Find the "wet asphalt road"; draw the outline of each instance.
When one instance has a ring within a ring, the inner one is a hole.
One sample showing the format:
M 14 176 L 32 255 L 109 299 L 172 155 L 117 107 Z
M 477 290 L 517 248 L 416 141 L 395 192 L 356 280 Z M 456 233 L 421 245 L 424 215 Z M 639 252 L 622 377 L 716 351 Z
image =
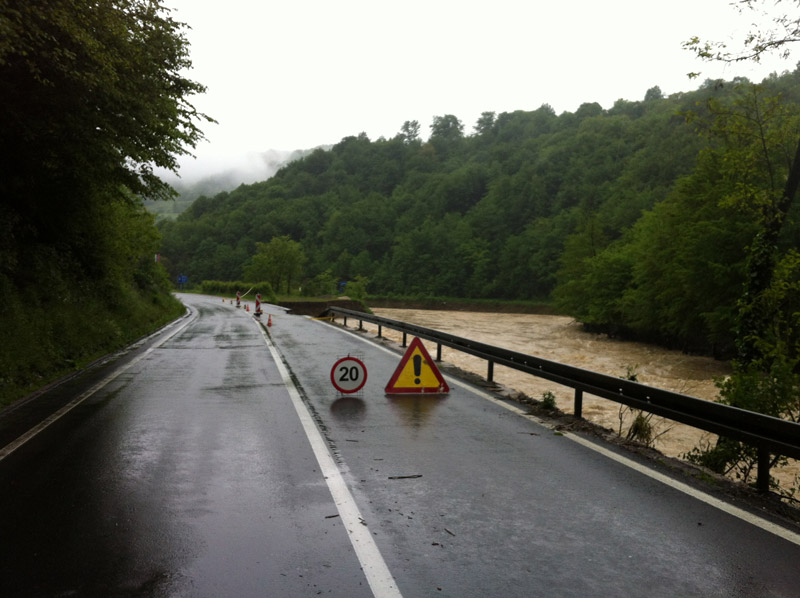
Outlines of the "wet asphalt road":
M 211 297 L 183 296 L 193 313 L 166 334 L 175 334 L 147 352 L 147 344 L 93 375 L 96 381 L 123 364 L 127 369 L 26 443 L 0 459 L 0 596 L 175 596 L 220 597 L 279 596 L 531 596 L 800 597 L 800 545 L 727 514 L 514 413 L 453 380 L 447 397 L 386 397 L 383 391 L 401 357 L 352 333 L 306 318 L 283 315 L 273 307 L 272 351 L 249 314 Z M 32 402 L 0 414 L 0 448 L 42 417 L 43 405 L 56 408 L 82 391 L 78 380 Z M 369 381 L 358 396 L 341 397 L 331 385 L 330 370 L 339 357 L 362 356 Z M 336 472 L 327 471 L 306 431 L 309 420 Z M 364 573 L 383 568 L 394 578 L 383 585 Z M 342 498 L 337 479 L 357 510 L 355 515 Z M 297 392 L 286 387 L 288 376 L 300 387 Z

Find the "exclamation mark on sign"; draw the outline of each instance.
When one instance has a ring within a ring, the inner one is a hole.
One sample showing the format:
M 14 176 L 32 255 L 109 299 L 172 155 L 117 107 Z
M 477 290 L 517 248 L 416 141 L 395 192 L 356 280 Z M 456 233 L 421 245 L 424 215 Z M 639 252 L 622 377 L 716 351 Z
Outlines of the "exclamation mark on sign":
M 415 378 L 414 383 L 418 385 L 421 383 L 420 377 L 421 373 L 422 357 L 421 355 L 413 355 L 413 362 L 414 372 Z

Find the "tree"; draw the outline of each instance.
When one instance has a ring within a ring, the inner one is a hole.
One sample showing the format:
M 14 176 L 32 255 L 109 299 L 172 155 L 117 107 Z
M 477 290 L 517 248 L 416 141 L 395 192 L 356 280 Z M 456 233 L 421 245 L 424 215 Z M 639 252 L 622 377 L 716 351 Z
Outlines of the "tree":
M 3 297 L 0 319 L 4 324 L 13 319 L 18 329 L 34 332 L 36 354 L 26 357 L 23 337 L 11 334 L 17 341 L 8 361 L 0 354 L 0 369 L 3 373 L 2 395 L 7 387 L 48 378 L 64 366 L 119 347 L 173 316 L 179 306 L 168 293 L 168 282 L 162 265 L 152 259 L 160 243 L 151 218 L 142 209 L 141 198 L 170 198 L 174 192 L 155 174 L 155 168 L 176 169 L 178 156 L 188 153 L 203 136 L 198 124 L 211 120 L 196 111 L 188 100 L 205 88 L 183 75 L 191 65 L 183 25 L 170 18 L 168 10 L 157 0 L 0 0 L 0 206 L 0 287 Z M 13 305 L 24 305 L 24 310 L 13 312 Z
M 796 331 L 800 325 L 797 281 L 800 269 L 795 250 L 781 252 L 780 237 L 800 184 L 800 139 L 797 113 L 775 98 L 762 98 L 757 86 L 751 86 L 751 94 L 739 101 L 734 110 L 712 110 L 717 116 L 712 132 L 721 140 L 726 151 L 722 164 L 723 172 L 737 183 L 737 191 L 728 199 L 732 204 L 755 215 L 759 229 L 748 249 L 745 282 L 740 300 L 736 332 L 737 358 L 734 362 L 734 374 L 720 385 L 722 400 L 736 406 L 797 420 L 797 397 L 800 393 L 800 347 Z M 727 62 L 758 61 L 765 53 L 779 51 L 784 58 L 790 55 L 790 44 L 800 40 L 800 19 L 784 14 L 773 17 L 774 28 L 748 32 L 739 49 L 730 52 L 724 43 L 702 43 L 696 36 L 684 44 L 702 59 Z M 720 471 L 736 470 L 743 479 L 748 479 L 757 457 L 755 451 L 731 439 L 721 438 L 713 449 L 694 455 L 697 460 Z M 753 11 L 766 0 L 740 0 L 739 9 Z
M 645 95 L 644 100 L 645 102 L 664 99 L 663 93 L 659 86 L 655 86 L 649 89 L 648 89 Z
M 30 184 L 78 182 L 108 189 L 123 185 L 136 194 L 157 198 L 171 196 L 170 188 L 153 173 L 154 166 L 175 170 L 178 156 L 187 153 L 203 136 L 196 122 L 211 119 L 197 112 L 186 99 L 205 90 L 203 86 L 184 77 L 181 72 L 191 67 L 183 25 L 173 20 L 159 0 L 104 0 L 88 3 L 77 0 L 8 0 L 2 4 L 3 35 L 0 44 L 0 94 L 3 98 L 0 145 L 6 153 L 4 167 L 15 176 L 2 177 L 2 195 L 19 200 L 20 193 L 30 197 Z
M 297 279 L 306 261 L 306 257 L 300 244 L 287 236 L 273 237 L 269 243 L 257 242 L 257 251 L 244 270 L 245 277 L 252 282 L 267 281 L 278 293 L 281 285 L 284 281 L 287 294 L 291 293 L 292 281 Z
M 447 115 L 441 116 L 434 116 L 432 123 L 430 127 L 432 137 L 439 137 L 448 140 L 455 140 L 463 137 L 463 125 L 459 119 L 453 115 Z
M 741 298 L 737 337 L 739 361 L 743 364 L 758 362 L 765 357 L 762 337 L 776 315 L 764 303 L 763 296 L 772 285 L 776 266 L 780 259 L 779 240 L 800 181 L 800 145 L 795 146 L 800 119 L 796 106 L 787 104 L 774 97 L 766 97 L 762 87 L 746 83 L 742 88 L 733 105 L 728 107 L 712 100 L 708 104 L 714 119 L 709 132 L 720 144 L 720 167 L 724 177 L 733 182 L 734 190 L 728 193 L 725 202 L 750 216 L 757 224 L 759 230 L 749 245 L 746 284 Z
M 3 34 L 0 40 L 0 158 L 4 171 L 0 181 L 3 219 L 17 223 L 14 242 L 17 248 L 43 242 L 63 252 L 85 243 L 83 223 L 98 204 L 120 201 L 138 201 L 139 197 L 162 198 L 172 197 L 172 189 L 155 174 L 154 167 L 176 170 L 178 156 L 185 154 L 203 137 L 197 122 L 210 119 L 196 112 L 187 99 L 205 88 L 181 74 L 191 66 L 183 25 L 172 20 L 160 2 L 147 0 L 101 0 L 89 3 L 78 0 L 7 0 L 0 5 Z M 89 272 L 98 259 L 90 247 L 75 256 Z M 102 229 L 91 232 L 102 237 Z
M 478 135 L 486 135 L 491 133 L 494 127 L 496 113 L 489 111 L 482 112 L 474 127 L 475 133 Z
M 712 131 L 727 144 L 732 159 L 728 164 L 738 159 L 744 171 L 730 171 L 731 176 L 742 176 L 741 192 L 732 200 L 744 209 L 756 210 L 761 229 L 750 246 L 745 287 L 741 298 L 738 330 L 739 362 L 744 368 L 766 357 L 759 340 L 761 333 L 769 327 L 773 314 L 764 308 L 762 297 L 773 284 L 775 268 L 779 261 L 778 241 L 800 184 L 800 141 L 797 134 L 797 116 L 776 99 L 759 98 L 760 88 L 752 86 L 751 98 L 740 99 L 738 112 L 715 109 L 717 121 Z M 703 59 L 727 62 L 758 61 L 767 52 L 780 51 L 783 57 L 789 57 L 791 44 L 800 40 L 800 19 L 784 14 L 773 17 L 774 29 L 752 31 L 747 34 L 738 50 L 730 51 L 725 43 L 703 42 L 695 36 L 683 45 Z M 754 11 L 758 5 L 763 5 L 766 0 L 740 0 L 739 10 Z M 773 5 L 781 4 L 781 0 L 776 0 Z M 752 179 L 760 174 L 761 180 Z
M 420 125 L 417 120 L 412 120 L 410 121 L 405 121 L 401 129 L 400 135 L 404 142 L 408 144 L 419 140 Z
M 771 19 L 775 27 L 748 31 L 741 40 L 740 45 L 737 49 L 730 50 L 727 42 L 703 41 L 696 35 L 684 43 L 684 47 L 694 52 L 699 58 L 709 61 L 720 61 L 730 63 L 748 61 L 760 62 L 762 55 L 776 51 L 784 58 L 789 58 L 791 51 L 790 45 L 795 42 L 800 41 L 800 18 L 784 14 L 775 14 Z M 738 0 L 735 7 L 741 14 L 746 11 L 752 15 L 757 13 L 759 7 L 769 3 L 775 6 L 782 4 L 782 0 Z M 797 0 L 791 0 L 791 3 L 797 4 Z M 690 73 L 690 76 L 697 76 L 697 73 Z
M 441 152 L 446 152 L 452 148 L 463 139 L 463 124 L 456 116 L 450 114 L 442 116 L 434 116 L 430 129 L 431 129 L 430 141 L 437 150 Z

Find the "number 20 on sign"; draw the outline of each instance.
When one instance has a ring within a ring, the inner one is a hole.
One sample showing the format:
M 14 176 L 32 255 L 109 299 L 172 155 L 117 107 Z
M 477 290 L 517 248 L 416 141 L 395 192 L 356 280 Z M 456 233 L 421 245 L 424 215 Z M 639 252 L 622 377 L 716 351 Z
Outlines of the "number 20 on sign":
M 357 358 L 348 356 L 340 359 L 335 363 L 331 371 L 331 381 L 334 387 L 340 392 L 344 394 L 351 394 L 357 392 L 362 389 L 366 382 L 367 378 L 367 371 L 363 362 Z

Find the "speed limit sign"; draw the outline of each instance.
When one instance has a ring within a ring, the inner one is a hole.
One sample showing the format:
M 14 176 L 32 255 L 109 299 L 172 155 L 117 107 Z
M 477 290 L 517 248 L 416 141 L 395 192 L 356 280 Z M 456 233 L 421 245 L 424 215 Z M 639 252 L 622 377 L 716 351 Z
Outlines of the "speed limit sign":
M 340 359 L 335 363 L 331 371 L 331 381 L 334 387 L 340 392 L 345 394 L 349 394 L 357 392 L 363 387 L 367 379 L 367 371 L 363 362 L 356 358 L 348 356 Z

